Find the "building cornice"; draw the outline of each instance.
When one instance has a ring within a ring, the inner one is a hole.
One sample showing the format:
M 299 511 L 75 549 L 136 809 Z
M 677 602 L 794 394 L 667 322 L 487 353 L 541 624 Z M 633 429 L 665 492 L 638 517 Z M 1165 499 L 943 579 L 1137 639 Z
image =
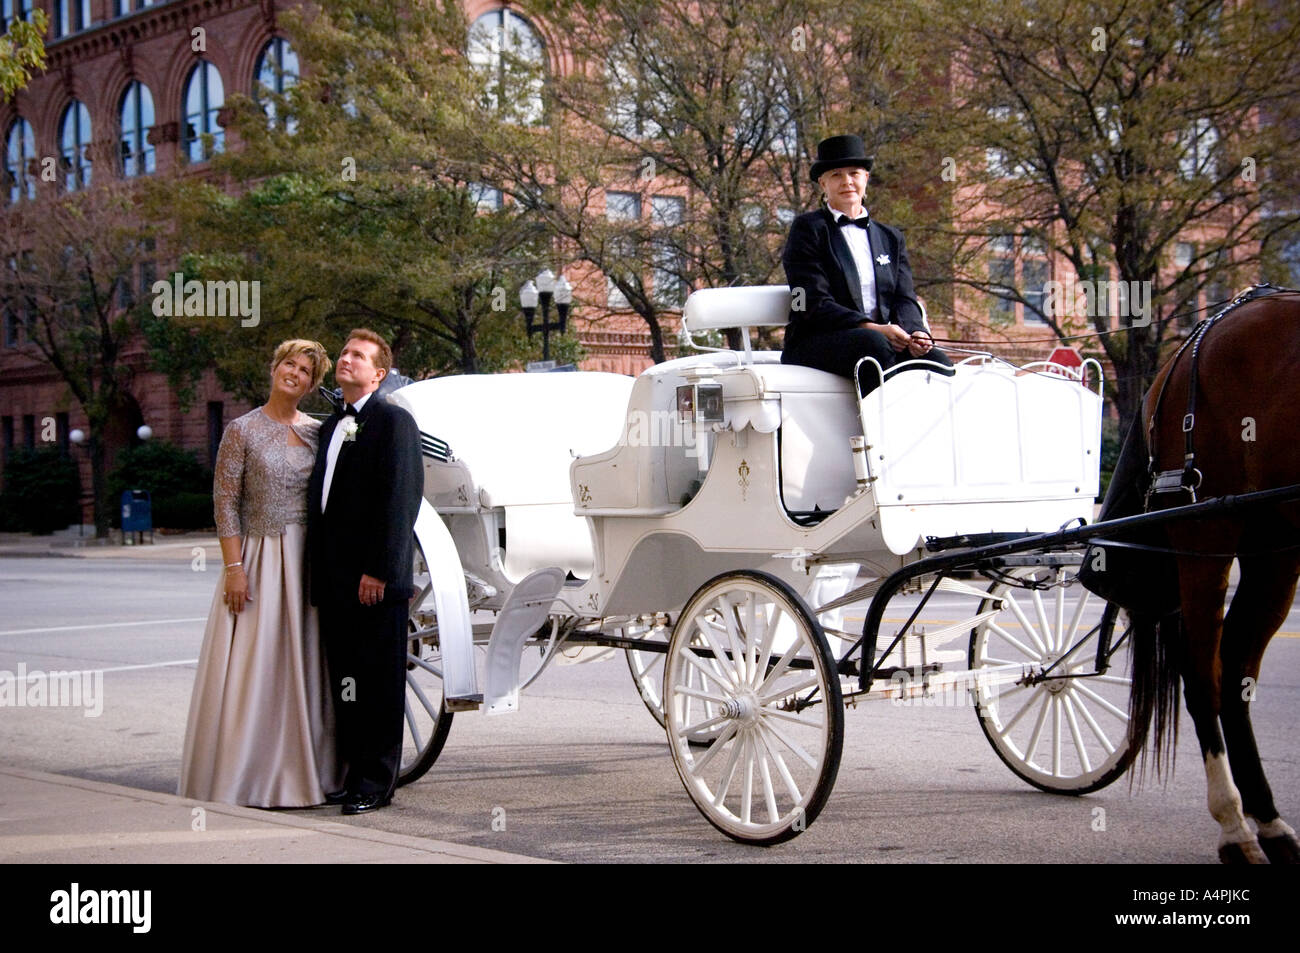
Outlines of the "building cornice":
M 178 30 L 202 26 L 204 21 L 229 12 L 253 6 L 261 6 L 267 19 L 274 20 L 275 4 L 270 0 L 175 0 L 111 19 L 75 34 L 52 41 L 46 47 L 48 73 L 53 74 L 85 61 L 114 53 L 121 55 L 130 70 L 133 45 L 140 42 L 173 34 Z

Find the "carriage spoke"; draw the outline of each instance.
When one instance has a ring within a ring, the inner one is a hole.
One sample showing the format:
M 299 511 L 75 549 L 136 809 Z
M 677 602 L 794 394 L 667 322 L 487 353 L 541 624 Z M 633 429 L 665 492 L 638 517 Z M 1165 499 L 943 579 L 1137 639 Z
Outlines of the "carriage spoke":
M 411 733 L 414 744 L 417 750 L 421 749 L 423 745 L 421 734 L 415 720 L 414 714 L 408 701 L 404 701 L 404 711 L 406 721 Z
M 727 698 L 718 695 L 710 694 L 701 690 L 685 686 L 679 689 L 680 694 L 718 704 L 726 704 Z
M 718 792 L 713 800 L 715 807 L 719 807 L 723 804 L 738 767 L 744 749 L 743 738 L 734 745 L 731 757 L 724 772 Z
M 1048 619 L 1040 590 L 1034 589 L 1031 593 L 1031 598 L 1039 624 L 1039 631 L 1043 636 L 1049 652 L 1054 652 L 1058 649 L 1055 640 L 1056 632 Z
M 1062 735 L 1061 712 L 1061 700 L 1059 696 L 1050 696 L 1052 715 L 1052 774 L 1060 777 L 1061 769 L 1061 751 Z
M 1025 753 L 1026 760 L 1032 761 L 1036 753 L 1050 707 L 1050 703 L 1046 703 L 1038 705 L 1038 716 Z M 1035 691 L 1033 696 L 1027 704 L 1026 709 L 1041 699 L 1037 697 L 1039 693 Z
M 714 638 L 714 626 L 706 624 L 705 620 L 700 620 L 696 627 L 698 632 L 702 635 L 708 647 L 713 653 L 713 662 L 718 670 L 718 675 L 727 689 L 733 691 L 737 689 L 739 685 L 734 667 L 727 658 L 726 654 Z
M 802 798 L 799 789 L 784 759 L 777 750 L 764 735 L 764 731 L 770 731 L 770 727 L 760 722 L 758 726 L 759 730 L 758 736 L 761 743 L 776 765 L 779 774 L 795 804 Z
M 694 758 L 693 767 L 697 773 L 703 770 L 712 760 L 716 755 L 726 747 L 727 743 L 737 733 L 738 727 L 737 723 L 732 721 L 705 751 Z
M 1075 697 L 1073 702 L 1079 713 L 1089 727 L 1095 737 L 1108 755 L 1114 753 L 1115 747 L 1108 736 L 1096 721 L 1082 697 Z
M 714 659 L 697 655 L 693 648 L 688 648 L 682 655 L 683 659 L 697 670 L 706 681 L 711 680 L 723 687 L 727 687 L 721 673 L 712 664 Z
M 1082 590 L 1076 601 L 1076 606 L 1069 626 L 1062 640 L 1062 645 L 1071 644 L 1078 633 L 1086 608 L 1091 601 L 1090 595 L 1086 590 Z M 1078 644 L 1082 644 L 1088 641 L 1090 636 L 1095 633 L 1090 631 Z M 1061 592 L 1065 592 L 1062 587 Z
M 1010 592 L 1003 597 L 1006 603 L 1036 648 L 1036 652 L 1026 650 L 1026 656 L 1040 658 L 1045 655 L 1049 654 L 1049 650 L 1039 638 L 1034 624 L 1030 622 L 1016 599 Z M 1009 641 L 1011 637 L 1000 631 Z
M 705 721 L 694 724 L 685 723 L 674 732 L 678 738 L 688 738 L 692 736 L 700 736 L 702 732 L 706 732 L 731 720 L 729 715 L 723 714 L 710 718 Z
M 816 760 L 797 744 L 789 739 L 784 733 L 780 731 L 773 725 L 769 723 L 764 725 L 767 731 L 769 732 L 810 768 L 817 768 Z
M 1011 646 L 1023 653 L 1024 658 L 1040 658 L 1042 653 L 1030 648 L 1009 634 L 1004 628 L 994 623 L 989 623 L 988 629 L 997 634 Z M 1025 659 L 1015 660 L 1022 661 Z
M 769 709 L 764 712 L 765 718 L 776 718 L 806 727 L 820 729 L 824 726 L 824 722 L 797 713 L 776 709 Z
M 1127 712 L 1119 708 L 1084 684 L 1079 684 L 1075 686 L 1079 692 L 1086 695 L 1107 711 L 1113 715 L 1127 723 L 1129 717 Z
M 792 684 L 779 686 L 773 691 L 766 694 L 759 695 L 759 702 L 764 706 L 768 706 L 773 702 L 784 697 L 793 695 L 806 689 L 816 687 L 820 684 L 818 677 L 814 674 L 807 678 Z
M 738 631 L 740 623 L 740 607 L 732 603 L 729 611 L 723 614 L 724 625 L 731 650 L 731 659 L 736 678 L 736 686 L 748 684 L 748 663 L 745 649 Z M 753 597 L 751 593 L 745 602 L 750 606 L 753 604 Z
M 1073 704 L 1068 695 L 1061 698 L 1074 744 L 1085 773 L 1092 772 L 1092 766 L 1079 727 Z
M 758 762 L 770 823 L 776 823 L 779 819 L 780 815 L 778 810 L 775 793 L 772 783 L 768 761 L 760 740 L 755 733 L 753 743 Z
M 743 821 L 747 824 L 752 823 L 752 793 L 754 777 L 754 758 L 750 750 L 748 737 L 742 734 L 741 742 L 745 750 L 745 781 L 742 796 L 742 808 L 741 812 Z
M 800 652 L 802 648 L 801 643 L 796 640 L 781 658 L 776 665 L 757 688 L 756 692 L 760 697 L 765 696 L 772 685 L 788 671 L 789 665 Z

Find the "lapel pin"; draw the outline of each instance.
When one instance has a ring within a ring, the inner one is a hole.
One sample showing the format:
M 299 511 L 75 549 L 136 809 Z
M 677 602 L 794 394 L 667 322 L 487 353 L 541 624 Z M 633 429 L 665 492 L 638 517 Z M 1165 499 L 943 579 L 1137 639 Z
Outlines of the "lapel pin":
M 889 254 L 881 254 L 875 258 L 877 264 L 883 266 L 890 264 L 891 260 Z

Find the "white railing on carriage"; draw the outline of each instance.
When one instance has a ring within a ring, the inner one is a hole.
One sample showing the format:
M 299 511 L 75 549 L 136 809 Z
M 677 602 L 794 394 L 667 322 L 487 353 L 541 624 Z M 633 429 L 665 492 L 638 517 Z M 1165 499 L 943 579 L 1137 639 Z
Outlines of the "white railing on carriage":
M 754 357 L 750 335 L 750 330 L 767 327 L 785 327 L 788 323 L 791 304 L 791 291 L 788 285 L 762 285 L 697 290 L 688 297 L 683 310 L 682 335 L 688 347 L 698 351 L 734 355 L 739 364 L 754 364 Z M 1094 384 L 1100 394 L 1102 386 L 1101 364 L 1093 358 L 1086 359 L 1080 368 L 1072 368 L 1046 361 L 1015 365 L 987 351 L 944 345 L 945 353 L 967 355 L 956 366 L 974 366 L 986 363 L 998 363 L 1013 367 L 1019 372 L 1040 373 Z M 696 341 L 693 335 L 735 328 L 740 331 L 742 351 L 712 347 Z M 872 358 L 865 358 L 858 363 L 873 363 L 881 380 L 914 363 L 927 364 L 924 358 L 901 362 L 884 371 Z M 918 299 L 926 329 L 930 330 L 926 305 Z

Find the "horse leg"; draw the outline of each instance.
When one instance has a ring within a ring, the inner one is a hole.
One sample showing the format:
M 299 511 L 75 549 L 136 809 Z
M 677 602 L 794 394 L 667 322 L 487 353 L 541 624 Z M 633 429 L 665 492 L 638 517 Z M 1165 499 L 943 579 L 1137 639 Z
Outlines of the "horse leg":
M 1224 622 L 1220 653 L 1222 658 L 1221 720 L 1232 775 L 1241 792 L 1243 811 L 1257 822 L 1259 844 L 1271 862 L 1300 863 L 1300 844 L 1293 829 L 1279 817 L 1260 759 L 1250 717 L 1249 704 L 1254 697 L 1264 651 L 1270 638 L 1284 622 L 1294 597 L 1300 560 L 1274 556 L 1240 557 L 1241 580 Z
M 1219 650 L 1230 561 L 1200 557 L 1179 559 L 1179 575 L 1184 633 L 1183 656 L 1180 661 L 1186 707 L 1195 725 L 1207 778 L 1208 810 L 1221 827 L 1218 849 L 1219 859 L 1225 863 L 1268 863 L 1267 859 L 1243 813 L 1241 798 L 1233 780 L 1219 723 L 1222 678 Z

